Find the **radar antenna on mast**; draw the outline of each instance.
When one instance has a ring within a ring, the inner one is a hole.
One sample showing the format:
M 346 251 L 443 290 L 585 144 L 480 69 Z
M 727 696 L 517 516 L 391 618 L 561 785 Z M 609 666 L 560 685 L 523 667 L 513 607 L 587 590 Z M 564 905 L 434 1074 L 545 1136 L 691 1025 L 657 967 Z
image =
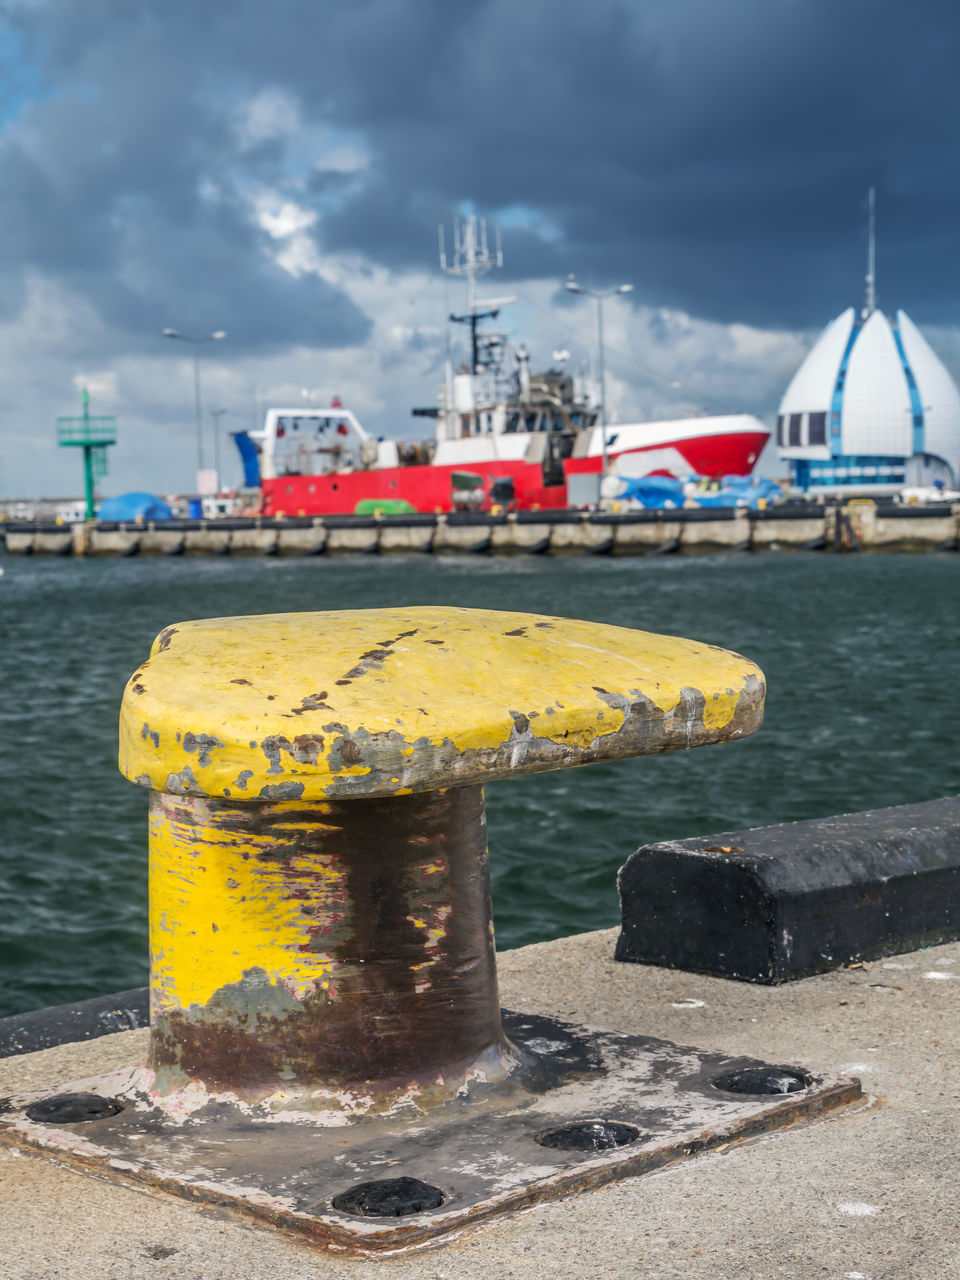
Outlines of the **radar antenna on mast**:
M 452 259 L 448 262 L 445 250 L 445 235 L 443 225 L 439 227 L 440 262 L 442 270 L 447 273 L 466 277 L 468 286 L 468 304 L 471 308 L 476 304 L 475 293 L 475 278 L 503 265 L 502 249 L 499 228 L 495 228 L 495 247 L 492 253 L 489 247 L 486 219 L 473 214 L 457 216 L 454 222 L 454 245 Z M 505 306 L 506 299 L 498 301 Z M 493 305 L 490 303 L 480 303 L 479 305 Z
M 467 315 L 448 315 L 448 321 L 469 325 L 471 335 L 471 374 L 476 375 L 483 369 L 489 369 L 498 362 L 502 340 L 495 335 L 478 334 L 478 321 L 496 318 L 501 307 L 517 300 L 514 296 L 481 299 L 476 297 L 476 278 L 495 268 L 503 267 L 503 259 L 499 228 L 495 230 L 495 248 L 491 250 L 488 239 L 486 219 L 473 214 L 458 216 L 454 223 L 454 243 L 452 257 L 448 260 L 445 247 L 444 226 L 439 226 L 439 251 L 441 268 L 446 274 L 465 277 L 467 282 Z

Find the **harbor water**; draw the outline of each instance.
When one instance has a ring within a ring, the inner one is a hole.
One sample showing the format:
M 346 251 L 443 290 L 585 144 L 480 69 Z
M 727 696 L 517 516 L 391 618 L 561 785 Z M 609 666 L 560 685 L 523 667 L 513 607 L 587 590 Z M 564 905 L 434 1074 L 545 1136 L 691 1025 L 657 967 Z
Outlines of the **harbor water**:
M 0 1016 L 143 984 L 146 979 L 146 795 L 116 773 L 117 716 L 123 686 L 161 627 L 190 617 L 435 603 L 574 616 L 692 637 L 744 652 L 763 666 L 770 684 L 765 727 L 743 743 L 499 782 L 488 788 L 488 819 L 498 946 L 505 948 L 617 923 L 616 870 L 641 843 L 933 798 L 959 792 L 960 557 L 791 555 L 584 559 L 418 557 L 100 560 L 5 558 L 0 583 Z

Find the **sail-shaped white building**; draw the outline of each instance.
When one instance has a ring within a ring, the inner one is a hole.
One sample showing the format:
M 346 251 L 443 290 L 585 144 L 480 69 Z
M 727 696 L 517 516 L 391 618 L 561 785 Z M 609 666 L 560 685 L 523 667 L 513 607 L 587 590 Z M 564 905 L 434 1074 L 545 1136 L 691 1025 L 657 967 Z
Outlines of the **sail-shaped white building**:
M 788 462 L 794 486 L 811 496 L 855 490 L 879 494 L 893 492 L 908 484 L 955 484 L 960 477 L 960 393 L 950 374 L 911 319 L 900 309 L 891 320 L 875 306 L 872 200 L 866 303 L 859 313 L 851 306 L 829 323 L 791 380 L 779 407 L 777 440 L 782 458 Z

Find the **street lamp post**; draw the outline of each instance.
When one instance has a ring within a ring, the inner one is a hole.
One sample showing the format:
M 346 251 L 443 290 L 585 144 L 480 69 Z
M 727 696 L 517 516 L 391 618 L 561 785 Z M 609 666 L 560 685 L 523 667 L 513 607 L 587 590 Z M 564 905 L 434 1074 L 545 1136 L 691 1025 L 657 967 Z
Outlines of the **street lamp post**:
M 210 409 L 210 415 L 214 421 L 214 466 L 217 477 L 218 492 L 223 487 L 220 472 L 220 420 L 223 414 L 227 412 L 226 408 Z
M 200 344 L 211 341 L 219 341 L 226 338 L 226 332 L 222 330 L 215 331 L 208 335 L 198 338 L 191 337 L 171 328 L 166 328 L 162 331 L 164 336 L 172 339 L 181 340 L 191 345 L 193 349 L 194 392 L 198 461 L 198 471 L 204 470 L 201 397 L 199 369 L 199 349 Z
M 625 284 L 603 291 L 593 290 L 580 285 L 572 273 L 565 283 L 565 289 L 573 293 L 580 294 L 596 299 L 597 306 L 598 358 L 598 369 L 600 385 L 600 420 L 602 453 L 601 482 L 607 471 L 607 447 L 606 414 L 604 347 L 603 318 L 603 300 L 608 297 L 632 292 L 633 284 Z

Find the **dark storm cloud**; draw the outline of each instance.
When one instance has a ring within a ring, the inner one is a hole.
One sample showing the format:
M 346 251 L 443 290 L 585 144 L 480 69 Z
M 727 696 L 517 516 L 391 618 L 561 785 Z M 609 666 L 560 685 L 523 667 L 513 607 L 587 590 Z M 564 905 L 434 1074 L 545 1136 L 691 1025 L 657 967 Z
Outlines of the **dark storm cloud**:
M 355 250 L 386 266 L 435 268 L 433 225 L 465 200 L 485 211 L 527 210 L 532 220 L 504 234 L 510 274 L 562 278 L 570 269 L 600 285 L 632 279 L 637 301 L 681 308 L 710 319 L 788 326 L 816 325 L 860 295 L 863 266 L 862 206 L 869 183 L 880 189 L 880 303 L 906 306 L 922 321 L 960 322 L 955 227 L 960 185 L 956 144 L 960 105 L 953 87 L 960 46 L 956 0 L 930 0 L 910 11 L 892 0 L 590 0 L 361 0 L 340 4 L 287 0 L 198 5 L 194 0 L 57 0 L 57 4 L 7 7 L 42 95 L 0 143 L 0 252 L 7 306 L 16 306 L 18 274 L 32 268 L 56 275 L 94 304 L 110 326 L 130 332 L 164 323 L 201 330 L 222 325 L 248 346 L 359 341 L 365 321 L 344 297 L 313 277 L 295 280 L 272 265 L 245 201 L 251 185 L 267 181 L 320 211 L 316 239 L 325 250 Z M 363 138 L 371 163 L 363 175 L 300 173 L 289 140 L 242 144 L 235 126 L 237 104 L 271 87 L 290 91 L 305 126 L 329 126 Z M 535 214 L 551 229 L 540 237 Z
M 367 189 L 332 228 L 344 244 L 366 234 L 388 191 L 400 189 L 415 207 L 468 197 L 489 210 L 518 202 L 542 211 L 563 231 L 563 243 L 546 247 L 537 268 L 593 274 L 598 283 L 634 280 L 639 300 L 685 308 L 703 317 L 778 325 L 813 325 L 860 295 L 863 266 L 865 189 L 874 182 L 880 191 L 882 297 L 917 308 L 927 318 L 958 319 L 956 254 L 937 252 L 954 241 L 959 189 L 956 145 L 960 100 L 954 90 L 960 14 L 953 3 L 932 3 L 910 12 L 886 0 L 727 0 L 723 4 L 678 0 L 639 4 L 552 3 L 486 4 L 461 28 L 454 73 L 425 61 L 401 72 L 411 101 L 371 127 L 383 154 L 378 189 Z M 510 256 L 511 271 L 529 275 L 529 263 Z
M 267 255 L 266 236 L 254 225 L 247 196 L 254 183 L 272 177 L 277 168 L 276 147 L 265 143 L 245 154 L 231 109 L 238 95 L 230 75 L 209 64 L 211 33 L 177 18 L 176 6 L 144 6 L 142 10 L 84 0 L 83 4 L 30 8 L 16 15 L 24 48 L 39 70 L 38 100 L 27 104 L 0 138 L 0 265 L 6 285 L 0 295 L 8 316 L 22 299 L 23 280 L 33 270 L 51 276 L 93 305 L 123 351 L 155 345 L 159 327 L 172 326 L 199 334 L 227 327 L 231 350 L 273 350 L 296 342 L 332 346 L 364 339 L 369 323 L 346 297 L 314 276 L 295 279 Z

